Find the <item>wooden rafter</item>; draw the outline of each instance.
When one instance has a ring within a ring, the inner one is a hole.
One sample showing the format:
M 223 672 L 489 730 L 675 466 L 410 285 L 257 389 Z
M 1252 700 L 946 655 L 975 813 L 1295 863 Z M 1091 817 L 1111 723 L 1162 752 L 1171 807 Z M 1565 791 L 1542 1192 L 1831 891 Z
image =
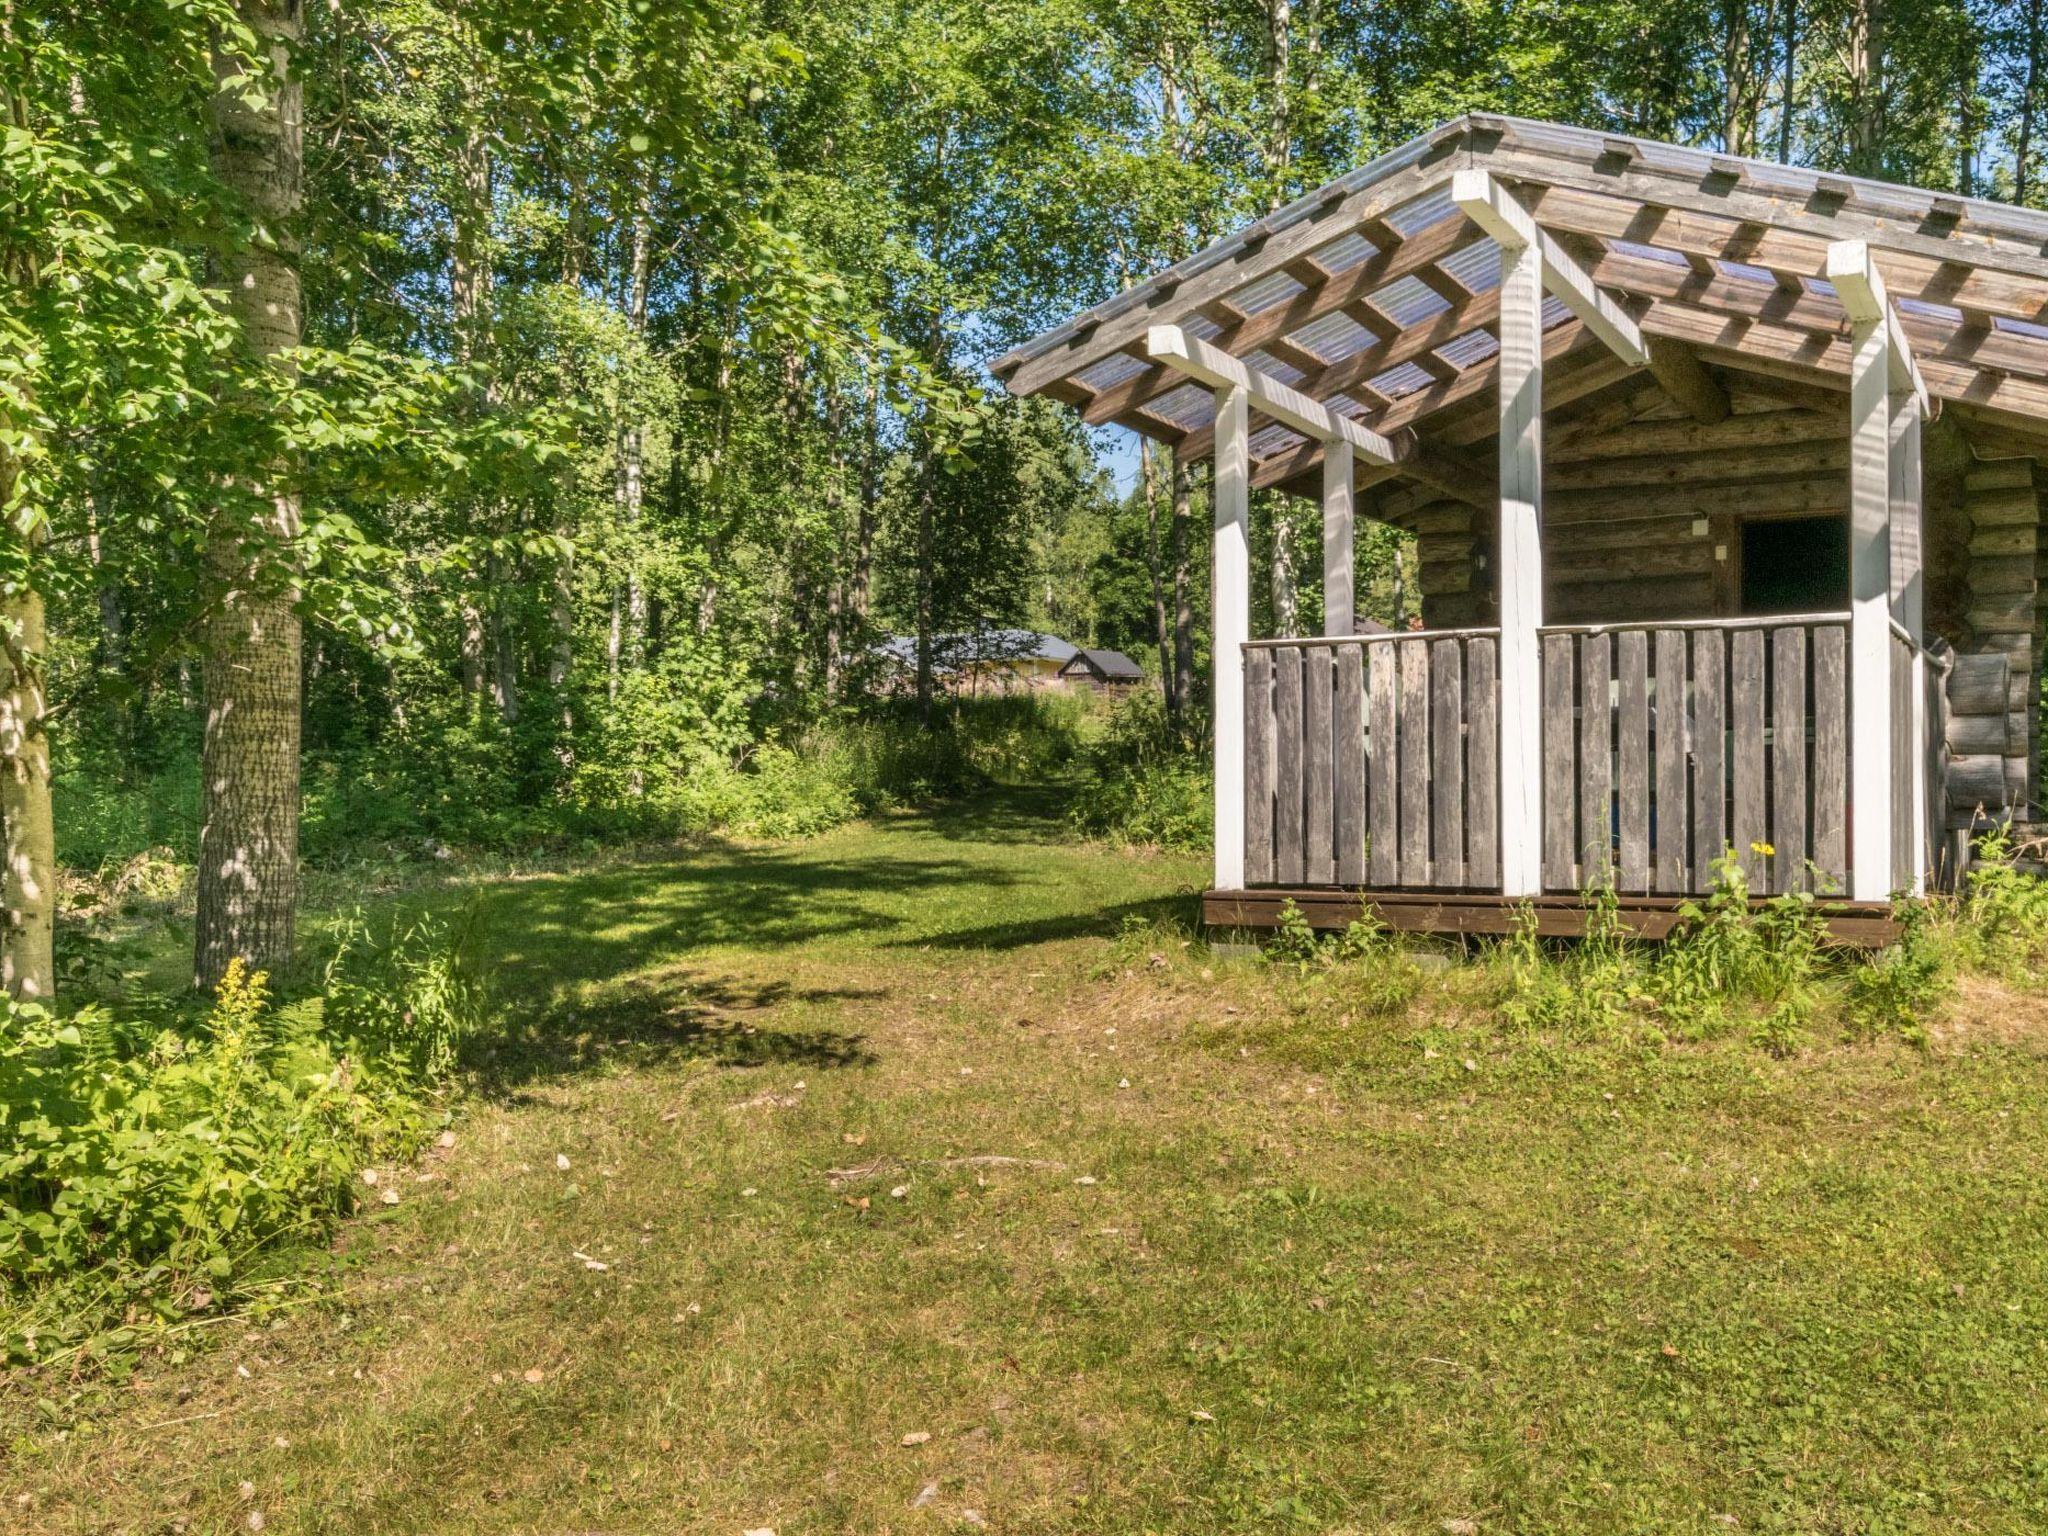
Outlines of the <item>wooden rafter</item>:
M 1530 248 L 1539 254 L 1544 289 L 1559 299 L 1597 337 L 1624 361 L 1637 366 L 1647 365 L 1650 357 L 1632 317 L 1588 276 L 1561 243 L 1533 219 L 1525 208 L 1485 170 L 1459 170 L 1452 182 L 1452 199 L 1502 247 Z
M 1363 301 L 1388 284 L 1427 267 L 1481 238 L 1477 232 L 1448 219 L 1337 274 L 1317 288 L 1306 289 L 1284 302 L 1259 311 L 1209 339 L 1213 345 L 1239 356 L 1247 355 L 1325 315 Z M 1103 390 L 1084 409 L 1084 418 L 1095 424 L 1113 420 L 1176 388 L 1181 381 L 1168 369 L 1156 368 Z M 1142 332 L 1130 341 L 1134 353 L 1143 340 Z
M 1711 164 L 1680 149 L 1636 152 L 1620 170 L 1579 131 L 1477 118 L 1459 123 L 1265 221 L 1003 360 L 1001 374 L 1019 393 L 1042 391 L 1078 404 L 1090 422 L 1114 421 L 1176 444 L 1186 458 L 1209 451 L 1213 433 L 1152 414 L 1150 407 L 1186 381 L 1143 355 L 1147 327 L 1200 315 L 1221 329 L 1208 342 L 1241 360 L 1263 351 L 1302 398 L 1341 409 L 1385 436 L 1430 420 L 1433 440 L 1453 441 L 1436 416 L 1459 420 L 1494 378 L 1490 359 L 1463 367 L 1442 353 L 1451 343 L 1497 327 L 1498 293 L 1469 290 L 1441 264 L 1490 232 L 1543 248 L 1546 286 L 1574 311 L 1573 337 L 1596 337 L 1653 374 L 1662 390 L 1702 422 L 1722 420 L 1744 376 L 1847 389 L 1848 311 L 1824 284 L 1830 245 L 1846 237 L 1866 241 L 1872 273 L 1889 292 L 1895 356 L 1912 359 L 1930 396 L 1966 409 L 1979 430 L 2030 442 L 2048 431 L 2048 338 L 1996 324 L 2002 316 L 2048 324 L 2048 222 L 2023 211 L 1958 201 L 1944 216 L 1899 214 L 1928 195 L 1846 181 L 1818 190 L 1798 173 L 1727 158 Z M 1403 328 L 1372 301 L 1407 276 L 1449 299 L 1450 307 Z M 1403 233 L 1392 219 L 1449 184 L 1464 186 L 1475 219 L 1445 218 Z M 1300 333 L 1332 313 L 1349 315 L 1372 339 L 1343 357 Z M 1319 459 L 1312 441 L 1253 466 L 1259 483 L 1305 474 Z M 1120 350 L 1141 361 L 1130 377 L 1096 391 L 1078 377 Z M 1242 302 L 1253 285 L 1284 272 L 1301 290 L 1253 312 Z M 1393 396 L 1370 381 L 1407 363 L 1432 375 L 1424 388 Z M 1374 247 L 1366 260 L 1338 269 L 1337 244 L 1358 235 Z M 1699 159 L 1701 175 L 1677 169 Z
M 1377 465 L 1393 465 L 1413 456 L 1415 445 L 1412 434 L 1398 440 L 1381 435 L 1244 363 L 1226 351 L 1172 326 L 1157 326 L 1148 334 L 1147 353 L 1162 363 L 1213 388 L 1233 386 L 1246 390 L 1250 403 L 1268 417 L 1323 443 L 1344 443 L 1358 457 Z
M 1852 324 L 1881 324 L 1888 333 L 1887 353 L 1893 390 L 1913 393 L 1923 420 L 1928 414 L 1928 392 L 1897 312 L 1891 303 L 1866 241 L 1840 241 L 1830 248 L 1827 276 Z

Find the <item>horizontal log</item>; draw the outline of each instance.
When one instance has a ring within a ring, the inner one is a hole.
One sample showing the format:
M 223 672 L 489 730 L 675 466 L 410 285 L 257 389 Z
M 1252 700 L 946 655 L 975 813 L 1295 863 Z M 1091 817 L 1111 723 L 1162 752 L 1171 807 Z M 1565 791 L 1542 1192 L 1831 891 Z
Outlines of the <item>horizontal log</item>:
M 1645 580 L 1672 577 L 1706 577 L 1715 565 L 1712 545 L 1704 540 L 1670 537 L 1658 543 L 1635 547 L 1624 554 L 1613 551 L 1550 550 L 1545 554 L 1544 575 L 1547 583 L 1597 585 L 1627 588 Z
M 2002 654 L 1968 653 L 1954 656 L 1946 685 L 1949 708 L 1953 714 L 2002 714 L 2006 706 L 2008 679 L 2012 670 L 2010 660 Z
M 1848 488 L 1846 475 L 1827 475 L 1756 484 L 1705 487 L 1684 496 L 1684 508 L 1693 515 L 1780 513 L 1844 513 L 1847 506 Z M 1668 510 L 1672 497 L 1668 491 L 1637 489 L 1616 491 L 1567 491 L 1545 496 L 1545 520 L 1579 521 L 1617 516 L 1647 516 Z
M 1685 486 L 1689 497 L 1694 488 L 1778 478 L 1847 474 L 1850 445 L 1845 437 L 1821 442 L 1766 445 L 1739 450 L 1696 453 L 1670 452 L 1556 464 L 1545 467 L 1546 492 L 1628 486 L 1664 489 Z
M 1993 811 L 2004 809 L 2008 804 L 2007 758 L 2001 754 L 1978 754 L 1974 755 L 1952 755 L 1947 762 L 1945 776 L 1946 798 L 1950 811 L 1969 811 L 1980 806 Z
M 2034 600 L 2031 593 L 1984 596 L 1971 604 L 1966 613 L 1966 620 L 1979 635 L 2002 634 L 2031 634 L 2035 624 Z
M 1604 581 L 1598 583 L 1546 585 L 1545 608 L 1547 618 L 1556 623 L 1634 623 L 1657 620 L 1677 620 L 1709 616 L 1713 608 L 1712 580 L 1706 577 L 1665 577 L 1626 582 Z
M 1632 421 L 1614 426 L 1577 432 L 1547 447 L 1552 464 L 1669 453 L 1717 453 L 1735 449 L 1847 441 L 1846 415 L 1786 408 L 1762 414 L 1734 415 L 1711 426 L 1688 417 L 1676 420 Z
M 2001 711 L 1994 714 L 1951 715 L 1946 732 L 1946 744 L 1952 753 L 1971 756 L 2016 754 L 2025 750 L 2026 729 L 2024 715 L 2016 718 Z
M 2040 521 L 2039 500 L 2031 488 L 2016 490 L 1971 490 L 1966 494 L 1965 509 L 1973 525 L 1978 528 L 2017 525 L 2034 525 Z
M 2035 553 L 2039 540 L 2038 531 L 2032 526 L 2018 527 L 1995 527 L 1973 532 L 1967 545 L 1968 552 L 1972 557 L 2013 555 Z
M 2038 570 L 2045 556 L 2015 555 L 1971 560 L 1966 575 L 1971 592 L 1978 596 L 2026 594 L 2038 597 L 2040 577 Z
M 1964 482 L 1966 489 L 1971 492 L 2018 488 L 2032 489 L 2034 484 L 2034 467 L 2031 460 L 2023 459 L 1978 462 L 1965 471 Z

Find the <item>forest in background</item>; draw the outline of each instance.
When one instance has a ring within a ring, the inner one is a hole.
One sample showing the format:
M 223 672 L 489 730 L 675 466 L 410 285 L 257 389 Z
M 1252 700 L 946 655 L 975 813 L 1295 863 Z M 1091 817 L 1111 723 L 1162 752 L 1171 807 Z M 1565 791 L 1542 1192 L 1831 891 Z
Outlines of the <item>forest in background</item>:
M 1127 710 L 1098 769 L 1177 783 L 1143 837 L 1198 816 L 1208 522 L 1200 480 L 1151 450 L 1119 480 L 1071 412 L 993 391 L 983 365 L 1007 346 L 1460 110 L 1495 109 L 2039 204 L 2044 0 L 1341 0 L 710 3 L 705 0 L 0 0 L 7 122 L 0 144 L 0 811 L 7 865 L 0 961 L 11 996 L 51 996 L 65 881 L 112 872 L 156 848 L 197 877 L 193 978 L 210 988 L 236 956 L 275 971 L 290 958 L 301 859 L 569 837 L 621 839 L 710 827 L 800 833 L 894 797 L 953 790 L 1051 725 L 1027 709 L 991 725 L 934 703 L 928 662 L 907 699 L 884 696 L 878 640 L 1020 624 L 1141 658 L 1161 703 Z M 1273 499 L 1256 515 L 1262 628 L 1316 611 L 1313 510 Z M 1361 553 L 1368 611 L 1400 615 L 1399 543 L 1379 530 Z

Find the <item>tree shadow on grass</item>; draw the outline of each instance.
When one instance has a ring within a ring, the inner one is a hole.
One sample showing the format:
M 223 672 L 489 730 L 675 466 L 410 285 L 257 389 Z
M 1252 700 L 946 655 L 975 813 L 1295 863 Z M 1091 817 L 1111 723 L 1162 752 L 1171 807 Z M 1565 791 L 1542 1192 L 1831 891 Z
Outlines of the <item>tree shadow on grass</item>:
M 880 825 L 931 834 L 950 840 L 983 844 L 1048 846 L 1074 843 L 1076 839 L 1066 818 L 1074 787 L 1057 781 L 1051 783 L 998 785 L 967 795 L 885 813 L 876 819 Z
M 494 955 L 507 983 L 559 995 L 580 983 L 612 980 L 696 949 L 723 945 L 758 950 L 784 949 L 850 933 L 886 934 L 916 921 L 882 901 L 959 885 L 1013 886 L 1030 877 L 968 856 L 904 857 L 870 860 L 823 858 L 804 846 L 765 848 L 713 844 L 673 855 L 501 888 L 488 898 Z
M 593 1072 L 634 1070 L 699 1059 L 730 1068 L 789 1066 L 818 1070 L 864 1066 L 876 1059 L 862 1035 L 831 1028 L 799 1026 L 775 1015 L 787 1005 L 857 1001 L 886 995 L 876 990 L 856 988 L 794 988 L 784 981 L 752 982 L 682 968 L 635 980 L 632 985 L 585 1004 L 567 1000 L 514 1012 L 505 1032 L 474 1044 L 465 1061 L 480 1092 L 516 1101 L 533 1082 Z
M 1114 938 L 1128 925 L 1179 924 L 1191 930 L 1199 917 L 1199 898 L 1191 893 L 1157 897 L 954 930 L 933 935 L 899 937 L 885 942 L 888 948 L 928 948 L 952 950 L 1006 950 L 1083 938 Z

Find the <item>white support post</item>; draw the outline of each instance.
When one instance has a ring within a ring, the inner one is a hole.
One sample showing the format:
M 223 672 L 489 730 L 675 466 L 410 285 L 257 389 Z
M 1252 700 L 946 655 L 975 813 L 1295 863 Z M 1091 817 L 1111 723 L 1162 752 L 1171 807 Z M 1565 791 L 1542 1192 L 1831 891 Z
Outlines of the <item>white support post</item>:
M 1539 631 L 1542 621 L 1541 507 L 1543 362 L 1542 357 L 1543 259 L 1537 245 L 1501 243 L 1499 391 L 1500 512 L 1495 563 L 1499 596 L 1500 869 L 1503 895 L 1515 897 L 1540 894 L 1542 801 Z
M 1355 494 L 1354 455 L 1337 445 L 1324 452 L 1322 485 L 1324 636 L 1349 638 L 1354 632 L 1355 612 L 1354 554 Z
M 1249 390 L 1240 384 L 1215 390 L 1213 502 L 1212 638 L 1214 774 L 1214 888 L 1231 892 L 1244 888 L 1245 752 L 1244 644 L 1249 638 Z
M 1888 305 L 1861 242 L 1840 242 L 1829 249 L 1829 276 L 1851 317 L 1853 350 L 1850 402 L 1851 446 L 1849 526 L 1850 554 L 1850 708 L 1852 732 L 1850 755 L 1851 899 L 1885 901 L 1892 891 L 1892 693 L 1891 686 L 1892 538 L 1891 534 L 1892 468 L 1893 327 L 1888 322 Z
M 1890 533 L 1893 613 L 1914 644 L 1909 710 L 1912 774 L 1910 787 L 1912 855 L 1909 895 L 1924 895 L 1931 854 L 1927 775 L 1929 755 L 1924 615 L 1924 500 L 1922 486 L 1922 420 L 1919 402 L 1913 393 L 1894 388 L 1890 395 Z

